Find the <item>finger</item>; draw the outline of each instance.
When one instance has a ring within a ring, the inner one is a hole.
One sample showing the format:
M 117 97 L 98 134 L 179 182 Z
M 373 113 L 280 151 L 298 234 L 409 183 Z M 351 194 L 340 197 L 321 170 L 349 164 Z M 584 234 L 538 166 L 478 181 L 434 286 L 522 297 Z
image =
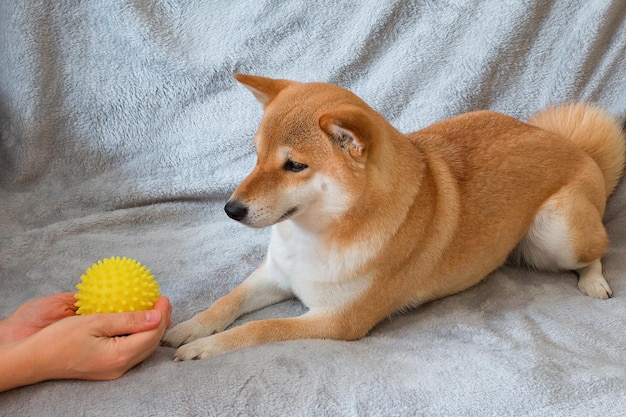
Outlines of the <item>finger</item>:
M 116 338 L 114 339 L 121 356 L 128 358 L 128 365 L 127 370 L 144 360 L 154 352 L 159 345 L 160 341 L 164 335 L 167 327 L 167 320 L 161 320 L 160 324 L 156 329 L 131 334 L 122 338 Z
M 57 293 L 50 296 L 43 298 L 53 298 L 62 301 L 69 301 L 73 300 L 75 301 L 74 295 L 77 293 L 73 292 L 64 292 L 60 293 Z
M 160 310 L 165 313 L 169 313 L 171 310 L 171 306 L 170 302 L 168 298 L 164 296 L 161 296 L 156 302 L 154 306 L 154 309 L 156 309 Z
M 163 317 L 163 313 L 158 310 L 150 310 L 146 311 L 121 313 L 99 314 L 84 317 L 98 321 L 96 327 L 102 333 L 97 336 L 115 337 L 114 336 L 128 335 L 152 330 L 158 327 Z
M 71 292 L 62 292 L 57 294 L 58 296 L 67 297 L 74 297 L 75 294 L 77 294 L 77 291 L 73 291 Z
M 161 311 L 166 319 L 165 322 L 166 328 L 170 326 L 172 323 L 171 316 L 172 310 L 172 306 L 168 298 L 166 297 L 160 297 L 155 304 L 155 309 Z
M 75 306 L 75 304 L 77 300 L 75 297 L 75 293 L 71 292 L 64 292 L 66 293 L 61 293 L 57 294 L 54 296 L 58 301 L 66 306 L 67 310 L 72 312 L 73 313 L 79 308 Z
M 115 339 L 118 356 L 127 358 L 124 372 L 141 362 L 151 355 L 157 348 L 165 330 L 160 328 L 158 328 L 153 330 L 132 334 L 126 337 Z

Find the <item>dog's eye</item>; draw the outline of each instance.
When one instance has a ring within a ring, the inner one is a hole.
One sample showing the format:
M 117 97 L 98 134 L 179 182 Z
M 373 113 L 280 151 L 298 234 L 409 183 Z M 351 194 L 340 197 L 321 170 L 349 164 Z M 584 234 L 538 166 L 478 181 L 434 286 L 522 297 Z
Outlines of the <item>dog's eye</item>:
M 296 172 L 300 172 L 309 167 L 305 164 L 290 160 L 289 160 L 284 164 L 284 169 L 287 171 Z

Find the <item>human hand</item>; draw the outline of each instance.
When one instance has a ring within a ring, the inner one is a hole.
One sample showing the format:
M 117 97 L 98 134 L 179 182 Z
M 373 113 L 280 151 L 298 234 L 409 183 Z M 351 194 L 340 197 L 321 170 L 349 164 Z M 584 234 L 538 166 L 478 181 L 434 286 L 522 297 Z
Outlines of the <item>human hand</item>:
M 74 315 L 77 308 L 73 304 L 77 301 L 74 297 L 74 293 L 68 292 L 53 295 L 29 301 L 23 304 L 13 313 L 7 318 L 0 323 L 0 345 L 20 340 L 25 338 L 60 320 Z
M 156 302 L 153 310 L 125 313 L 97 314 L 67 317 L 57 321 L 29 336 L 12 343 L 0 344 L 0 391 L 51 379 L 111 380 L 119 377 L 153 353 L 171 322 L 171 305 L 167 297 L 162 297 Z
M 105 380 L 116 379 L 153 353 L 170 324 L 171 305 L 167 297 L 162 297 L 156 302 L 153 310 L 127 313 L 97 314 L 85 316 L 75 316 L 60 321 L 34 334 L 30 343 L 43 347 L 40 367 L 47 375 L 46 379 L 74 379 Z

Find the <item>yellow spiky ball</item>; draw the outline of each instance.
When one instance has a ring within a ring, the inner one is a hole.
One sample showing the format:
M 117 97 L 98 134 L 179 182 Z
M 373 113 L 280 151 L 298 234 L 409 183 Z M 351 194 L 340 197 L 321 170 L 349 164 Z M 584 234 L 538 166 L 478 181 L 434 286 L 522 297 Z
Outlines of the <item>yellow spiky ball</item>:
M 106 313 L 139 311 L 151 309 L 160 296 L 159 285 L 150 271 L 138 261 L 125 257 L 112 257 L 96 262 L 81 277 L 82 282 L 75 286 L 80 291 L 74 296 L 78 300 L 74 305 L 79 308 L 75 313 L 83 315 L 98 313 Z

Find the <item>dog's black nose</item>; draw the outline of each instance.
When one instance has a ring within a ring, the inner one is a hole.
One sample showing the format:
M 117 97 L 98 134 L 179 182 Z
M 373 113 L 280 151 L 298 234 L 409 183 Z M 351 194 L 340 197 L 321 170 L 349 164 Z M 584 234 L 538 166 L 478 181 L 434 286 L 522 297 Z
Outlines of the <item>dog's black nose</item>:
M 233 200 L 227 202 L 224 209 L 227 215 L 231 218 L 238 221 L 242 220 L 246 217 L 248 213 L 248 209 L 246 205 L 237 200 Z

